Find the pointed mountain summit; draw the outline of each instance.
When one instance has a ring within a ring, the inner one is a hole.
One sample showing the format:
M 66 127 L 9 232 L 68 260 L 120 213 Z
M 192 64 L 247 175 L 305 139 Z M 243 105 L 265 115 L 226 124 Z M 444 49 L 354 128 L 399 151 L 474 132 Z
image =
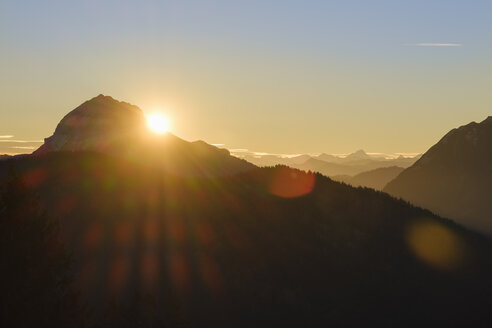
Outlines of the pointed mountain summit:
M 350 154 L 345 157 L 345 160 L 362 160 L 371 159 L 373 158 L 364 151 L 362 149 Z
M 116 100 L 111 97 L 100 94 L 82 104 L 67 114 L 58 124 L 53 135 L 45 139 L 44 144 L 32 154 L 38 157 L 53 152 L 95 152 L 99 152 L 150 165 L 161 167 L 173 173 L 181 175 L 206 176 L 228 175 L 254 168 L 253 165 L 230 155 L 227 150 L 214 147 L 202 141 L 188 142 L 175 136 L 169 132 L 163 135 L 157 135 L 149 131 L 146 122 L 146 117 L 140 108 L 134 105 Z
M 357 150 L 357 151 L 346 156 L 343 160 L 345 163 L 349 162 L 364 161 L 372 160 L 376 159 L 366 153 L 364 150 L 361 149 Z
M 435 145 L 428 150 L 414 165 L 408 168 L 386 186 L 384 190 L 392 195 L 403 198 L 417 205 L 428 208 L 437 213 L 455 220 L 459 223 L 492 235 L 492 117 L 491 116 L 479 123 L 473 122 L 450 131 Z

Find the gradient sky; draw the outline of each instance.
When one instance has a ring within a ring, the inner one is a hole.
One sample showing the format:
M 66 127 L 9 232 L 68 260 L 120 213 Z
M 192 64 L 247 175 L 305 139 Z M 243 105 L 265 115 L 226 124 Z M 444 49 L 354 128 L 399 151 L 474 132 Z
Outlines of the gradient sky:
M 266 1 L 125 1 L 81 0 L 45 1 L 0 0 L 0 153 L 26 152 L 33 144 L 11 141 L 40 140 L 52 134 L 59 120 L 68 112 L 84 101 L 101 93 L 136 104 L 148 113 L 161 107 L 171 120 L 171 132 L 185 139 L 225 144 L 226 148 L 245 148 L 256 151 L 279 153 L 346 153 L 362 148 L 370 152 L 424 152 L 451 129 L 473 121 L 480 121 L 492 114 L 492 1 L 366 1 Z

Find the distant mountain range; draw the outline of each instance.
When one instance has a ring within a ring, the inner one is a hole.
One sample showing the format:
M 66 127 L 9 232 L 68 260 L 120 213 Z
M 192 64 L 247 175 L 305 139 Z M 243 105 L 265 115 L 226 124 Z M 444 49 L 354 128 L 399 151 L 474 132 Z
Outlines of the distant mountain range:
M 393 166 L 408 167 L 420 158 L 421 155 L 409 156 L 399 156 L 395 158 L 382 155 L 372 155 L 368 154 L 363 150 L 359 150 L 355 152 L 344 156 L 323 153 L 319 155 L 298 155 L 294 156 L 276 155 L 252 154 L 237 152 L 232 154 L 246 160 L 258 166 L 265 166 L 286 165 L 298 168 L 304 169 L 303 164 L 307 167 L 316 167 L 316 169 L 325 170 L 324 163 L 339 164 L 339 166 L 333 166 L 325 172 L 319 171 L 321 173 L 329 176 L 341 174 L 347 174 L 344 172 L 349 172 L 355 174 L 376 168 Z M 309 160 L 312 163 L 308 164 Z
M 469 227 L 492 235 L 492 116 L 479 123 L 473 122 L 450 131 L 436 144 L 425 153 L 415 164 L 405 170 L 385 187 L 384 191 L 392 195 L 403 198 L 415 204 L 429 209 L 439 214 L 453 219 L 460 223 Z
M 147 326 L 222 327 L 282 326 L 317 327 L 358 327 L 367 325 L 391 327 L 491 325 L 492 319 L 489 303 L 492 294 L 492 242 L 428 211 L 370 189 L 354 188 L 331 180 L 322 175 L 282 166 L 259 168 L 202 142 L 190 143 L 171 135 L 151 136 L 142 130 L 142 114 L 135 107 L 104 96 L 99 96 L 83 104 L 64 118 L 42 147 L 31 155 L 0 161 L 0 179 L 13 169 L 30 191 L 38 194 L 42 209 L 59 220 L 64 242 L 74 255 L 75 283 L 90 311 L 92 322 L 101 327 L 128 327 L 145 322 Z M 359 152 L 353 162 L 372 161 Z
M 395 167 L 406 168 L 410 166 L 418 160 L 421 155 L 410 157 L 401 156 L 394 158 L 390 158 L 380 155 L 369 155 L 363 150 L 359 150 L 355 152 L 343 157 L 328 154 L 324 153 L 317 156 L 306 155 L 301 155 L 289 157 L 274 155 L 265 155 L 235 154 L 240 158 L 244 159 L 258 166 L 266 166 L 285 165 L 307 171 L 317 172 L 329 177 L 352 184 L 378 189 L 382 189 L 392 178 L 396 177 L 395 173 L 398 171 Z M 368 173 L 359 178 L 354 177 L 364 172 Z M 349 182 L 352 177 L 356 179 Z M 386 168 L 386 170 L 376 170 Z

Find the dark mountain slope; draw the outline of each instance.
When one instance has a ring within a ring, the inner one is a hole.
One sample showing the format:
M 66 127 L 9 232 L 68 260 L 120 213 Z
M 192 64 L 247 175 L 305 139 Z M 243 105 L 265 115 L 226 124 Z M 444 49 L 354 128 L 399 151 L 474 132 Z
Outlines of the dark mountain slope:
M 93 311 L 93 320 L 104 326 L 131 326 L 143 321 L 166 325 L 199 327 L 208 326 L 366 326 L 471 326 L 491 323 L 489 301 L 492 294 L 492 247 L 491 242 L 450 222 L 381 193 L 366 189 L 357 189 L 332 181 L 325 177 L 283 167 L 256 169 L 229 177 L 193 178 L 170 175 L 155 167 L 94 152 L 60 152 L 22 158 L 15 162 L 15 167 L 29 186 L 42 195 L 42 206 L 60 221 L 64 238 L 76 257 L 77 286 Z M 5 171 L 7 162 L 0 162 L 0 171 Z
M 472 123 L 450 131 L 419 160 L 414 165 L 407 169 L 385 187 L 384 191 L 396 196 L 401 197 L 415 204 L 429 209 L 444 216 L 454 219 L 462 224 L 492 235 L 492 116 L 488 118 L 480 123 Z
M 392 180 L 402 172 L 405 169 L 400 167 L 394 166 L 389 167 L 379 168 L 376 169 L 360 173 L 352 177 L 348 176 L 335 176 L 331 179 L 349 184 L 356 187 L 359 186 L 372 188 L 377 190 L 381 190 Z

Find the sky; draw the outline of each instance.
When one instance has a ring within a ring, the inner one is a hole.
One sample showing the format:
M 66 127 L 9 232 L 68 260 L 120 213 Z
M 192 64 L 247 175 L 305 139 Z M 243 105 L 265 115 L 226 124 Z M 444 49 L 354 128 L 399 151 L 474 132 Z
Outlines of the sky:
M 254 0 L 242 1 L 140 1 L 118 0 L 40 1 L 0 0 L 0 153 L 31 152 L 43 138 L 50 136 L 63 116 L 83 102 L 101 93 L 137 105 L 147 113 L 161 111 L 168 116 L 171 132 L 187 140 L 202 140 L 229 148 L 271 153 L 347 153 L 361 148 L 369 152 L 399 153 L 423 153 L 451 129 L 492 115 L 492 1 L 415 0 L 409 1 L 327 1 Z

